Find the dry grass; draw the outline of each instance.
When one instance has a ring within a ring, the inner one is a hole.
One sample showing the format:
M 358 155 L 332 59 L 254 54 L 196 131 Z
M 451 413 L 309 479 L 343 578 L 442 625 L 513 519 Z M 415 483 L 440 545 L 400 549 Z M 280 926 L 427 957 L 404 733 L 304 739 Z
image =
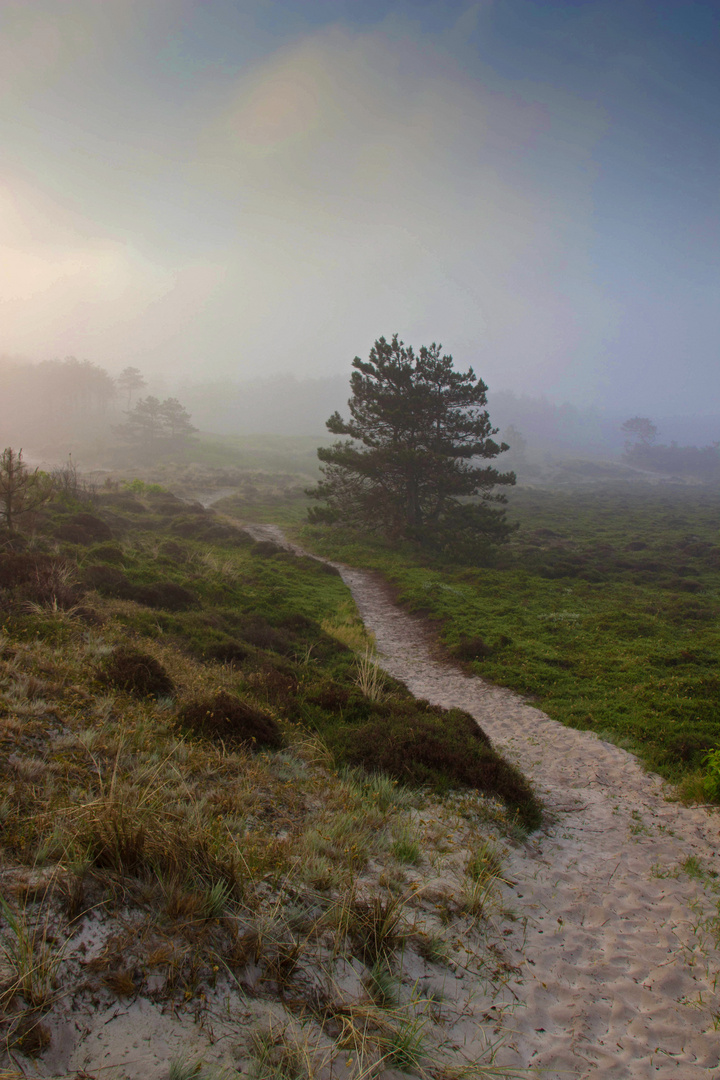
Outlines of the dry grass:
M 369 648 L 359 657 L 357 663 L 356 683 L 364 696 L 373 702 L 383 702 L 387 696 L 386 686 L 387 682 L 386 674 Z
M 386 776 L 334 770 L 332 756 L 318 737 L 289 723 L 276 708 L 254 695 L 252 681 L 231 666 L 197 662 L 160 634 L 142 637 L 141 650 L 165 670 L 173 687 L 173 701 L 140 696 L 87 679 L 128 641 L 127 620 L 136 610 L 128 600 L 97 599 L 100 623 L 90 631 L 80 621 L 57 618 L 47 639 L 0 638 L 0 811 L 3 863 L 0 880 L 5 895 L 21 868 L 26 884 L 0 909 L 0 949 L 12 976 L 3 982 L 0 1034 L 4 1040 L 42 1055 L 46 1016 L 58 1007 L 57 981 L 67 993 L 86 993 L 89 1012 L 150 993 L 173 1008 L 202 1007 L 232 989 L 278 1010 L 284 1019 L 237 1029 L 248 1038 L 241 1069 L 263 1079 L 336 1075 L 367 1080 L 393 1067 L 431 1076 L 452 1075 L 443 1045 L 446 1024 L 430 1016 L 426 997 L 417 986 L 418 970 L 431 971 L 458 953 L 456 942 L 473 940 L 475 953 L 462 952 L 461 966 L 487 970 L 487 956 L 465 896 L 465 878 L 448 879 L 446 910 L 454 913 L 446 926 L 438 914 L 438 897 L 425 901 L 418 866 L 431 867 L 438 858 L 433 831 L 421 824 L 424 813 L 468 856 L 477 846 L 480 796 L 457 796 L 454 807 L 411 792 Z M 260 753 L 180 732 L 176 716 L 190 702 L 216 701 L 223 693 L 256 705 L 282 729 L 285 747 Z M 107 927 L 106 945 L 83 966 L 67 943 L 92 915 Z M 228 576 L 232 569 L 207 560 L 211 572 Z M 348 964 L 357 968 L 349 990 Z M 375 661 L 366 651 L 371 681 Z M 456 1009 L 471 1007 L 461 996 Z

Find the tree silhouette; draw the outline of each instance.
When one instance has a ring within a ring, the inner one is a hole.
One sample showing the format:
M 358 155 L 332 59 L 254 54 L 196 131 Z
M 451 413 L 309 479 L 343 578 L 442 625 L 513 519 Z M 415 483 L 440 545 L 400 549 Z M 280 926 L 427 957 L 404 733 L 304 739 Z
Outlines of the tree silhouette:
M 658 428 L 653 424 L 649 418 L 637 416 L 626 421 L 622 424 L 621 429 L 626 435 L 630 436 L 626 444 L 628 451 L 633 445 L 632 438 L 638 440 L 643 447 L 647 447 L 653 444 L 658 434 Z
M 116 379 L 116 385 L 119 390 L 127 395 L 127 411 L 131 408 L 133 394 L 137 393 L 146 388 L 147 384 L 140 370 L 135 367 L 127 366 Z

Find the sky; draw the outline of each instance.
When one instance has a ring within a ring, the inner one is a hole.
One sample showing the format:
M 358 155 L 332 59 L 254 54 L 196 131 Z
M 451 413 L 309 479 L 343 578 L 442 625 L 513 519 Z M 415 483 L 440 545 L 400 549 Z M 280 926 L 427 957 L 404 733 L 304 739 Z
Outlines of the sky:
M 0 353 L 34 360 L 75 355 L 116 371 L 130 364 L 171 382 L 349 374 L 353 356 L 366 356 L 375 338 L 397 332 L 410 345 L 441 342 L 462 370 L 471 365 L 490 387 L 627 414 L 718 413 L 720 397 L 720 4 L 715 0 L 479 0 L 0 0 Z

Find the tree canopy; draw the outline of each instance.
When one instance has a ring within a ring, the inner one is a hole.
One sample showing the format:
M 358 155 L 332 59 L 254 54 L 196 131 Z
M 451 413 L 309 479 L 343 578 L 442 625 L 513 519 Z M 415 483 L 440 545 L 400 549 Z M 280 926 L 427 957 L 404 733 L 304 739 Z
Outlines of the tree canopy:
M 318 451 L 323 479 L 309 494 L 324 504 L 311 509 L 310 518 L 315 521 L 338 521 L 446 549 L 506 538 L 510 530 L 502 510 L 493 505 L 507 500 L 493 489 L 516 482 L 513 472 L 501 473 L 485 462 L 493 459 L 509 447 L 492 439 L 495 434 L 486 409 L 487 386 L 472 371 L 455 372 L 451 355 L 443 355 L 441 345 L 424 346 L 416 353 L 395 335 L 389 343 L 383 336 L 375 342 L 367 362 L 355 357 L 351 379 L 350 418 L 346 422 L 337 411 L 326 421 L 330 433 L 349 437 Z
M 151 458 L 161 452 L 180 449 L 197 430 L 192 424 L 190 415 L 176 398 L 168 398 L 163 401 L 151 395 L 137 401 L 132 409 L 126 412 L 127 420 L 125 424 L 115 428 L 115 433 L 132 445 L 140 449 L 144 455 Z
M 639 444 L 645 448 L 653 444 L 659 431 L 650 419 L 645 417 L 636 416 L 625 421 L 621 426 L 621 431 L 630 437 L 626 443 L 626 448 L 629 450 L 633 445 L 633 439 L 639 440 Z

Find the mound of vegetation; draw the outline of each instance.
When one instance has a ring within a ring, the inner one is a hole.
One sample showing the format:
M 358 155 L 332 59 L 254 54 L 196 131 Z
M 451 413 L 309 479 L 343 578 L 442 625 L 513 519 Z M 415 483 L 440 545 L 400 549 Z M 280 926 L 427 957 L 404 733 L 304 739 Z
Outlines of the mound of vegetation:
M 281 729 L 276 720 L 265 711 L 223 690 L 219 690 L 211 698 L 189 702 L 178 712 L 178 719 L 182 727 L 199 736 L 230 745 L 243 744 L 255 750 L 267 747 L 278 749 L 284 744 Z
M 409 786 L 429 786 L 441 791 L 453 787 L 468 787 L 499 798 L 516 810 L 520 823 L 529 830 L 540 826 L 542 817 L 540 804 L 523 774 L 496 752 L 487 736 L 472 717 L 458 709 L 447 710 L 410 698 L 375 705 L 370 718 L 364 723 L 331 725 L 325 729 L 325 737 L 339 760 L 372 772 L 384 773 Z
M 174 687 L 173 681 L 161 663 L 152 656 L 132 647 L 123 646 L 115 650 L 102 665 L 98 673 L 100 681 L 116 688 L 140 697 L 163 697 L 172 694 Z

